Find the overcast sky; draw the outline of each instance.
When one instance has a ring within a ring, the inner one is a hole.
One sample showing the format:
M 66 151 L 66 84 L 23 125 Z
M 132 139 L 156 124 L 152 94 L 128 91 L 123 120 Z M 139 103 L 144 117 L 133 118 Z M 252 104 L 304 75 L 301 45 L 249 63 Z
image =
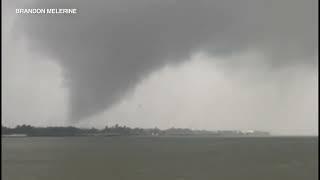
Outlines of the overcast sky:
M 32 1 L 24 0 L 14 1 L 4 0 L 3 4 L 2 59 L 2 125 L 13 126 L 24 123 L 38 126 L 69 125 L 101 128 L 107 125 L 119 124 L 134 127 L 154 127 L 165 128 L 176 127 L 213 130 L 220 129 L 234 129 L 245 130 L 252 129 L 269 131 L 276 134 L 318 134 L 318 1 L 312 0 L 130 0 L 89 1 L 76 0 Z M 15 8 L 77 8 L 80 13 L 73 15 L 43 15 L 15 14 Z

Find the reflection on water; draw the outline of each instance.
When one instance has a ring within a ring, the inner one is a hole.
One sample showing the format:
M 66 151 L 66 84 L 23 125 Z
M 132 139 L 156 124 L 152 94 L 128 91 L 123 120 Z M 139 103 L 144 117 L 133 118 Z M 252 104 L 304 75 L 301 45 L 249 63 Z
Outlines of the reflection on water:
M 225 138 L 195 137 L 67 137 L 63 138 L 27 137 L 19 137 L 15 138 L 2 138 L 2 179 L 7 180 L 99 180 L 209 180 L 215 179 L 222 180 L 312 180 L 318 179 L 318 138 Z

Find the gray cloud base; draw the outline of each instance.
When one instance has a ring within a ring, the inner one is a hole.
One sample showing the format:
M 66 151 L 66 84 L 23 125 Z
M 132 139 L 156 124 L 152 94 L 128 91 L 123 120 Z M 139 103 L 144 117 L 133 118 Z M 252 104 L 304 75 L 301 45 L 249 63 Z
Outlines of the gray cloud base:
M 40 52 L 48 54 L 61 65 L 69 91 L 70 105 L 70 121 L 78 121 L 100 112 L 110 107 L 134 88 L 136 84 L 152 72 L 168 64 L 175 64 L 183 62 L 188 59 L 190 55 L 200 50 L 219 55 L 227 56 L 239 51 L 245 51 L 251 48 L 257 49 L 265 54 L 271 67 L 280 67 L 293 65 L 317 65 L 317 60 L 311 57 L 317 56 L 318 40 L 318 15 L 318 2 L 314 0 L 205 0 L 120 0 L 98 1 L 74 1 L 57 0 L 53 1 L 38 1 L 28 5 L 33 8 L 77 8 L 80 12 L 76 15 L 37 15 L 20 16 L 17 25 L 28 39 L 29 43 Z

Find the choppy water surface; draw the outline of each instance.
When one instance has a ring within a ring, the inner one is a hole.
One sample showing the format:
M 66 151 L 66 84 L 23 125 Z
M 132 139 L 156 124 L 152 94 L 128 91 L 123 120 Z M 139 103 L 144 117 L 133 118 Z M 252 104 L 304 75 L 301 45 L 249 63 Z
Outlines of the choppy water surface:
M 318 179 L 318 137 L 283 138 L 223 138 L 201 137 L 67 137 L 61 138 L 27 137 L 25 138 L 2 138 L 2 179 L 7 180 L 314 180 Z

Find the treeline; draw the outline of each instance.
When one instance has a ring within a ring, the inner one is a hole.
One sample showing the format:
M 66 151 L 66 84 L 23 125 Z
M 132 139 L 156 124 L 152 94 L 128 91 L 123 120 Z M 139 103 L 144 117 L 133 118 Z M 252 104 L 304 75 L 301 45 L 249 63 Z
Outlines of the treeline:
M 103 129 L 89 128 L 91 129 L 72 127 L 73 126 L 65 127 L 36 127 L 29 125 L 19 125 L 14 128 L 10 128 L 8 127 L 2 126 L 2 135 L 15 135 L 38 136 L 97 136 L 104 135 L 108 136 L 123 135 L 160 135 L 165 133 L 161 130 L 157 128 L 150 129 L 134 128 L 130 128 L 125 126 L 121 126 L 117 125 L 109 127 L 107 126 Z
M 102 129 L 90 128 L 79 128 L 70 126 L 68 127 L 36 127 L 29 125 L 19 125 L 14 128 L 10 128 L 8 127 L 2 126 L 2 135 L 15 135 L 38 136 L 118 136 L 123 135 L 127 136 L 132 135 L 150 135 L 154 136 L 167 135 L 179 135 L 183 136 L 194 135 L 202 135 L 225 136 L 268 136 L 269 132 L 255 131 L 249 133 L 247 132 L 235 131 L 217 131 L 195 130 L 179 128 L 172 128 L 164 130 L 161 130 L 157 128 L 148 129 L 136 128 L 132 128 L 124 126 L 115 125 L 110 127 L 106 126 L 106 127 Z
M 99 132 L 99 130 L 94 128 L 90 129 L 82 129 L 74 127 L 68 126 L 70 127 L 35 127 L 28 125 L 19 125 L 14 128 L 10 128 L 2 126 L 2 135 L 22 134 L 24 134 L 28 136 L 77 136 L 86 134 L 95 133 Z

